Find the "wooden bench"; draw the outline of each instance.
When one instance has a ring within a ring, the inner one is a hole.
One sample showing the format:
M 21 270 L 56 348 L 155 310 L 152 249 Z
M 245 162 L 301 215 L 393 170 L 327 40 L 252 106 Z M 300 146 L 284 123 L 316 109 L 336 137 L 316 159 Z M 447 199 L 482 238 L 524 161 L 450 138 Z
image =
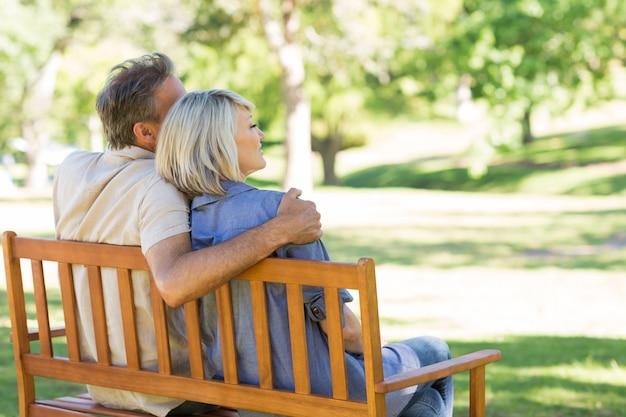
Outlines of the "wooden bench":
M 228 283 L 217 290 L 223 344 L 225 381 L 205 380 L 197 301 L 184 304 L 191 376 L 181 376 L 172 374 L 169 352 L 165 305 L 153 285 L 152 297 L 159 364 L 158 372 L 141 369 L 134 321 L 129 269 L 149 269 L 140 248 L 23 237 L 16 236 L 15 232 L 5 232 L 2 237 L 21 417 L 100 415 L 127 417 L 139 417 L 147 414 L 103 408 L 86 396 L 37 399 L 34 376 L 217 404 L 223 407 L 209 416 L 237 416 L 236 408 L 248 409 L 291 416 L 385 416 L 385 393 L 469 370 L 470 388 L 470 417 L 485 416 L 485 366 L 500 359 L 498 350 L 481 350 L 414 371 L 383 378 L 374 261 L 365 257 L 354 264 L 286 259 L 266 259 L 237 277 L 250 281 L 255 314 L 255 326 L 261 386 L 246 385 L 238 381 L 235 357 L 231 309 Z M 289 309 L 295 388 L 293 392 L 273 388 L 269 336 L 264 304 L 263 282 L 286 283 L 289 305 L 302 306 L 301 285 L 323 286 L 326 292 L 332 371 L 332 398 L 310 394 L 302 307 Z M 117 268 L 128 366 L 113 366 L 104 347 L 96 362 L 81 361 L 72 277 L 72 264 L 88 265 L 92 288 L 91 302 L 98 314 L 94 314 L 94 327 L 98 344 L 108 346 L 104 313 L 99 282 L 101 267 Z M 346 288 L 358 294 L 363 333 L 367 392 L 367 402 L 348 400 L 339 302 L 335 303 L 339 288 Z M 51 326 L 51 312 L 58 313 L 49 306 L 49 288 L 60 288 L 63 318 L 60 327 Z M 24 282 L 34 289 L 36 313 L 32 314 L 25 300 Z M 55 351 L 68 352 L 66 358 Z

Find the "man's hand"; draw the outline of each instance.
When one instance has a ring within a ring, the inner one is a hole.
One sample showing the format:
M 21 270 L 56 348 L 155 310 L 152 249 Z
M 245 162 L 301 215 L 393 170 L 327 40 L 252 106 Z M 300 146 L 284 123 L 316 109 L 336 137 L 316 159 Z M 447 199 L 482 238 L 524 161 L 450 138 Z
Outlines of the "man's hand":
M 280 221 L 281 229 L 286 232 L 290 243 L 297 244 L 304 244 L 313 242 L 321 238 L 323 233 L 321 229 L 320 214 L 316 208 L 315 203 L 305 200 L 300 200 L 301 190 L 291 188 L 282 199 L 277 212 L 276 221 Z

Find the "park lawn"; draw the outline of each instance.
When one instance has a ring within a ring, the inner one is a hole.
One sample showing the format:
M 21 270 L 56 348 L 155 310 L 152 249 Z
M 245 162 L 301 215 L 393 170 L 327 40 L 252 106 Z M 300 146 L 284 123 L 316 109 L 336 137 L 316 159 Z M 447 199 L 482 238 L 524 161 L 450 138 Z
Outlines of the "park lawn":
M 484 177 L 476 181 L 468 178 L 467 169 L 458 166 L 458 156 L 438 160 L 368 167 L 346 176 L 344 189 L 322 188 L 319 194 L 325 232 L 324 240 L 334 261 L 354 261 L 362 256 L 372 256 L 378 266 L 400 265 L 408 268 L 447 270 L 480 267 L 493 271 L 508 270 L 526 271 L 531 277 L 534 272 L 550 269 L 590 274 L 624 270 L 626 266 L 626 205 L 621 200 L 626 188 L 621 160 L 626 158 L 626 127 L 619 126 L 580 133 L 562 134 L 542 138 L 526 150 L 511 150 L 501 154 Z M 576 417 L 589 416 L 606 417 L 626 415 L 626 340 L 623 333 L 595 336 L 580 334 L 553 335 L 542 331 L 538 320 L 536 334 L 516 334 L 515 329 L 493 336 L 446 337 L 454 356 L 484 348 L 493 348 L 502 350 L 502 361 L 487 367 L 488 416 Z M 9 325 L 6 293 L 0 284 L 0 411 L 0 417 L 17 416 L 17 397 L 11 346 L 8 342 Z M 455 416 L 467 415 L 467 375 L 455 376 L 456 394 Z M 52 382 L 42 386 L 40 395 L 45 397 L 83 391 L 83 387 Z M 402 318 L 381 316 L 381 325 L 390 327 L 406 325 Z M 505 288 L 508 284 L 504 276 L 501 285 Z
M 455 355 L 483 348 L 487 346 L 501 350 L 503 360 L 487 367 L 487 415 L 491 417 L 592 417 L 613 417 L 626 416 L 626 398 L 624 394 L 626 386 L 626 340 L 609 338 L 530 335 L 520 336 L 510 335 L 491 340 L 463 341 L 449 341 L 452 351 Z M 467 416 L 468 378 L 464 375 L 455 377 L 455 416 Z
M 471 152 L 424 159 L 416 158 L 407 162 L 375 165 L 362 168 L 349 173 L 343 178 L 343 185 L 351 187 L 378 188 L 401 187 L 436 190 L 474 192 L 515 193 L 553 195 L 567 195 L 606 196 L 626 193 L 626 133 L 626 124 L 581 131 L 558 133 L 537 138 L 535 142 L 520 148 L 502 149 L 491 159 L 484 175 L 477 177 L 470 175 L 468 168 L 473 162 Z
M 13 347 L 9 340 L 11 328 L 9 318 L 9 312 L 6 289 L 2 288 L 0 292 L 0 389 L 3 393 L 0 397 L 0 417 L 18 417 L 18 396 L 13 355 Z M 50 380 L 37 377 L 37 395 L 42 398 L 50 398 L 54 396 L 58 396 L 81 393 L 86 391 L 83 385 Z M 48 294 L 53 306 L 50 312 L 51 320 L 57 319 L 57 324 L 61 313 L 60 292 Z M 29 295 L 29 318 L 34 319 L 34 296 L 31 291 Z M 67 352 L 62 350 L 56 343 L 55 355 L 66 356 Z
M 503 360 L 487 367 L 487 415 L 493 417 L 529 416 L 538 417 L 570 417 L 595 416 L 599 417 L 626 416 L 626 398 L 623 394 L 626 386 L 626 340 L 606 338 L 503 335 L 483 340 L 447 340 L 454 356 L 488 347 L 501 350 Z M 3 394 L 0 398 L 0 417 L 14 417 L 18 415 L 16 383 L 11 345 L 7 342 L 10 329 L 4 320 L 0 329 L 0 386 Z M 84 392 L 84 386 L 41 379 L 38 388 L 38 396 L 47 398 Z M 468 412 L 468 373 L 455 376 L 455 417 L 466 416 Z M 0 317 L 8 317 L 6 303 L 2 303 Z M 6 292 L 2 291 L 0 297 L 6 300 Z

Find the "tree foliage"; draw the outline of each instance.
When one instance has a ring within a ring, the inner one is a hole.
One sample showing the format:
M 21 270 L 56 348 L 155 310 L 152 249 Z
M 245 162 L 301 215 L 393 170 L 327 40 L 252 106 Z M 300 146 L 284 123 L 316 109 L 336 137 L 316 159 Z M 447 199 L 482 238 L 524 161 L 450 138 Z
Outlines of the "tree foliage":
M 626 3 L 620 0 L 506 0 L 299 0 L 149 0 L 5 0 L 0 2 L 0 87 L 4 93 L 0 106 L 0 152 L 6 152 L 9 138 L 25 137 L 34 149 L 27 159 L 33 168 L 39 158 L 37 154 L 50 139 L 89 148 L 102 143 L 93 109 L 94 99 L 112 64 L 157 49 L 173 57 L 187 89 L 230 88 L 243 94 L 259 106 L 256 115 L 270 142 L 285 142 L 290 135 L 288 119 L 298 104 L 310 105 L 310 133 L 304 133 L 309 122 L 296 123 L 298 141 L 308 145 L 296 153 L 310 158 L 309 138 L 315 151 L 322 155 L 325 183 L 339 183 L 333 167 L 337 152 L 369 141 L 366 120 L 404 115 L 414 120 L 432 117 L 440 110 L 434 103 L 451 100 L 466 80 L 474 99 L 487 103 L 494 124 L 490 136 L 476 148 L 487 155 L 500 145 L 513 146 L 532 139 L 532 119 L 537 109 L 558 114 L 571 106 L 585 106 L 612 95 L 611 69 L 626 63 Z M 289 75 L 304 74 L 293 90 L 287 90 Z M 286 57 L 298 56 L 301 61 L 293 65 Z M 305 164 L 296 162 L 292 170 L 300 172 Z M 287 153 L 288 165 L 298 159 Z
M 624 59 L 624 33 L 619 34 L 616 29 L 616 16 L 624 16 L 624 3 L 617 0 L 589 0 L 572 2 L 565 0 L 517 0 L 504 2 L 492 0 L 464 0 L 463 9 L 451 30 L 446 42 L 433 49 L 433 59 L 444 64 L 447 71 L 454 70 L 458 77 L 464 74 L 471 75 L 473 96 L 488 103 L 492 117 L 498 121 L 490 138 L 491 145 L 525 143 L 532 142 L 534 138 L 531 121 L 534 109 L 541 108 L 556 115 L 574 105 L 587 106 L 612 96 L 611 69 L 617 59 Z M 517 134 L 511 131 L 511 126 L 517 126 Z
M 140 1 L 129 4 L 120 0 L 5 0 L 0 4 L 3 20 L 0 30 L 0 86 L 5 93 L 0 108 L 0 149 L 9 150 L 7 144 L 11 138 L 22 137 L 28 169 L 27 186 L 39 188 L 48 182 L 47 163 L 44 154 L 52 140 L 65 143 L 88 143 L 97 128 L 93 120 L 93 105 L 95 94 L 104 80 L 108 68 L 124 58 L 148 51 L 155 46 L 171 48 L 175 28 L 187 25 L 182 7 L 172 0 Z M 93 74 L 102 74 L 95 79 Z M 114 57 L 119 57 L 112 61 L 106 61 Z
M 395 1 L 337 0 L 303 1 L 294 3 L 299 9 L 299 29 L 288 36 L 280 25 L 281 14 L 291 2 L 275 1 L 259 2 L 266 8 L 254 7 L 249 1 L 205 1 L 185 39 L 221 51 L 213 65 L 222 66 L 224 61 L 239 62 L 233 55 L 233 44 L 243 38 L 256 44 L 252 36 L 265 37 L 269 46 L 281 35 L 283 46 L 288 38 L 292 42 L 291 53 L 296 47 L 303 61 L 305 74 L 303 85 L 306 96 L 302 100 L 310 100 L 311 112 L 311 133 L 313 149 L 322 155 L 325 183 L 338 183 L 334 170 L 334 160 L 338 152 L 352 146 L 361 146 L 368 140 L 366 128 L 358 121 L 368 119 L 371 112 L 410 113 L 415 109 L 406 103 L 414 99 L 408 93 L 414 93 L 410 86 L 418 83 L 417 78 L 428 71 L 423 66 L 420 72 L 411 67 L 398 78 L 398 57 L 410 62 L 420 61 L 420 53 L 442 30 L 441 22 L 451 18 L 454 7 L 458 8 L 459 0 L 448 0 L 431 5 L 427 0 Z M 275 60 L 271 55 L 256 62 L 257 75 L 267 80 L 261 68 L 272 68 L 271 75 L 281 77 L 281 91 L 285 94 L 287 76 L 290 72 L 275 43 L 273 47 Z M 276 115 L 282 118 L 288 118 L 289 101 L 300 93 L 287 92 L 278 108 L 286 109 Z M 263 31 L 264 24 L 264 20 L 273 19 L 270 30 Z M 280 129 L 273 130 L 279 137 L 288 137 L 286 126 L 281 134 Z M 261 96 L 260 108 L 268 107 L 267 101 Z M 303 164 L 296 162 L 294 170 L 303 171 Z M 241 68 L 227 65 L 228 69 L 239 73 Z M 298 141 L 309 140 L 300 133 Z M 282 67 L 280 73 L 273 70 Z

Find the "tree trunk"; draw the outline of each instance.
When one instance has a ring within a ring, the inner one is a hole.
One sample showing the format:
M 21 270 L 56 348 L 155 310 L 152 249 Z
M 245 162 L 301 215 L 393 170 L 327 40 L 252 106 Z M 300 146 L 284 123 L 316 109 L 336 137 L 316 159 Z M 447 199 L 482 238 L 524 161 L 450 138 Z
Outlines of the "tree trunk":
M 524 116 L 522 122 L 522 130 L 523 134 L 522 141 L 523 145 L 529 144 L 534 142 L 535 138 L 532 132 L 531 119 L 530 121 L 531 115 L 531 106 L 528 106 L 524 112 Z
M 282 185 L 284 189 L 295 187 L 301 189 L 306 199 L 306 194 L 312 192 L 313 185 L 311 147 L 311 111 L 309 101 L 305 95 L 303 88 L 305 76 L 304 63 L 302 52 L 295 39 L 299 26 L 296 14 L 297 10 L 293 0 L 283 0 L 281 14 L 282 18 L 281 22 L 274 18 L 271 12 L 271 3 L 267 0 L 257 0 L 257 4 L 266 37 L 271 48 L 277 54 L 282 71 L 282 94 L 286 109 L 286 170 Z
M 50 136 L 47 127 L 47 119 L 51 109 L 56 80 L 63 59 L 61 51 L 54 50 L 46 63 L 40 70 L 36 80 L 26 91 L 22 107 L 22 112 L 24 119 L 22 123 L 22 134 L 24 139 L 28 144 L 26 155 L 28 167 L 28 173 L 26 184 L 27 188 L 38 189 L 44 188 L 48 182 L 48 168 L 43 153 L 50 140 Z
M 336 158 L 337 152 L 328 152 L 330 153 L 321 154 L 323 165 L 323 185 L 339 185 L 342 183 L 337 176 L 335 170 Z
M 311 119 L 311 111 L 310 104 L 303 91 L 304 73 L 303 59 L 298 47 L 294 45 L 285 46 L 280 52 L 283 75 L 282 81 L 283 89 L 283 100 L 286 105 L 286 142 L 287 160 L 285 176 L 282 183 L 284 190 L 293 187 L 300 188 L 304 194 L 312 192 L 312 184 L 311 133 L 310 129 Z
M 341 149 L 342 141 L 343 139 L 341 135 L 335 134 L 335 135 L 328 137 L 323 140 L 313 138 L 313 149 L 319 153 L 322 160 L 323 170 L 323 185 L 340 185 L 340 181 L 336 174 L 335 168 L 337 155 Z

